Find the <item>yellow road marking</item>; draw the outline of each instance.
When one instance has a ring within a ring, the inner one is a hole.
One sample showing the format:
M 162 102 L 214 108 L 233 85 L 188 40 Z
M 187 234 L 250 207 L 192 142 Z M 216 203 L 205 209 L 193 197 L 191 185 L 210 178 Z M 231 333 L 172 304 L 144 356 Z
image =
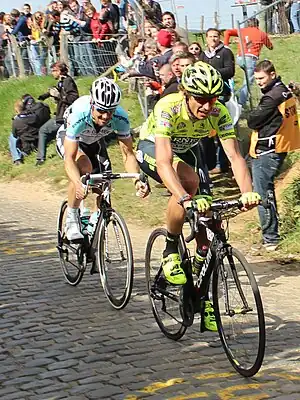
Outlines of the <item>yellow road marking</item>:
M 192 377 L 201 380 L 215 379 L 220 378 L 225 378 L 229 377 L 234 376 L 237 374 L 233 372 L 226 372 L 224 373 L 209 373 L 197 375 L 195 375 Z
M 268 394 L 264 393 L 254 394 L 241 396 L 240 394 L 235 396 L 234 392 L 246 390 L 258 390 L 258 389 L 267 384 L 245 384 L 243 385 L 236 385 L 225 389 L 219 390 L 217 392 L 220 397 L 221 400 L 232 400 L 236 399 L 241 400 L 258 400 L 265 399 L 270 397 Z
M 165 388 L 178 384 L 183 383 L 189 383 L 182 378 L 172 378 L 174 379 L 170 379 L 164 382 L 155 382 L 152 384 L 143 388 L 144 389 L 139 390 L 140 392 L 145 393 L 154 393 L 159 390 Z
M 300 376 L 293 375 L 286 373 L 272 373 L 269 375 L 274 376 L 276 376 L 282 378 L 290 380 L 300 380 Z
M 189 395 L 177 396 L 169 398 L 167 399 L 170 400 L 186 400 L 197 399 L 203 397 L 207 397 L 210 395 L 206 392 L 196 392 L 198 393 L 187 394 Z

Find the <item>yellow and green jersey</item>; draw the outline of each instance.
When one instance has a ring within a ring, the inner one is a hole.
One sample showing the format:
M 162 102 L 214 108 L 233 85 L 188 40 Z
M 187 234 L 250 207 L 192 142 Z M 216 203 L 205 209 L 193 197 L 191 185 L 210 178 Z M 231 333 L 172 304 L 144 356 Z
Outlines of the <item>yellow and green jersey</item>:
M 226 107 L 218 101 L 214 104 L 213 108 L 208 118 L 201 120 L 193 118 L 188 111 L 185 99 L 183 93 L 175 93 L 167 96 L 158 101 L 149 117 L 143 125 L 140 132 L 140 140 L 146 140 L 155 141 L 155 137 L 166 137 L 171 139 L 172 148 L 175 153 L 183 153 L 198 143 L 200 139 L 209 136 L 213 136 L 217 134 L 222 139 L 236 138 L 235 133 L 231 117 Z

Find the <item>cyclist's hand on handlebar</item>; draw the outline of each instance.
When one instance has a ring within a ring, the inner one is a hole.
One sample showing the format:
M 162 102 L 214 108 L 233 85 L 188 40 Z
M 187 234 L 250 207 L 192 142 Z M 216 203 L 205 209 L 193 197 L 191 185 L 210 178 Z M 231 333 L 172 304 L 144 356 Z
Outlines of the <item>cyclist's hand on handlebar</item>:
M 258 205 L 259 205 L 260 201 L 261 201 L 261 197 L 258 193 L 254 192 L 246 192 L 241 195 L 240 200 L 242 202 L 243 206 L 242 210 L 248 210 Z
M 81 200 L 83 200 L 86 196 L 87 192 L 86 194 L 86 186 L 84 185 L 80 182 L 79 182 L 75 184 L 76 192 L 76 199 Z
M 148 183 L 146 182 L 142 182 L 141 180 L 137 180 L 135 184 L 136 191 L 136 195 L 141 198 L 144 198 L 148 196 L 150 192 Z
M 187 201 L 183 203 L 185 209 L 188 209 L 193 207 L 196 206 L 199 212 L 204 213 L 209 210 L 212 203 L 212 196 L 206 195 L 196 195 L 198 196 L 194 196 L 191 201 Z

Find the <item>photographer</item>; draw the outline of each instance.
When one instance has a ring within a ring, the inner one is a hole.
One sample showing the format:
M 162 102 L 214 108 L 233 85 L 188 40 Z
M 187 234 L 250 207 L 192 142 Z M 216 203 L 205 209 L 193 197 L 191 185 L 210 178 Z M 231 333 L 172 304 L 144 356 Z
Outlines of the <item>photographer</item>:
M 36 166 L 42 165 L 45 161 L 46 157 L 46 147 L 49 142 L 54 139 L 59 128 L 63 122 L 63 115 L 66 108 L 70 105 L 79 97 L 78 88 L 72 77 L 68 75 L 68 68 L 66 64 L 61 62 L 56 62 L 51 67 L 52 76 L 58 81 L 57 86 L 49 88 L 48 92 L 38 97 L 39 100 L 44 100 L 51 97 L 57 102 L 56 113 L 56 117 L 49 120 L 40 128 L 39 133 L 38 151 L 37 156 Z
M 38 135 L 39 129 L 44 123 L 50 119 L 50 110 L 49 106 L 40 102 L 36 102 L 32 96 L 26 93 L 23 97 L 15 102 L 15 110 L 16 114 L 12 121 L 12 132 L 9 138 L 9 148 L 15 165 L 20 165 L 23 161 L 23 157 L 29 154 L 33 151 L 37 149 L 38 141 Z

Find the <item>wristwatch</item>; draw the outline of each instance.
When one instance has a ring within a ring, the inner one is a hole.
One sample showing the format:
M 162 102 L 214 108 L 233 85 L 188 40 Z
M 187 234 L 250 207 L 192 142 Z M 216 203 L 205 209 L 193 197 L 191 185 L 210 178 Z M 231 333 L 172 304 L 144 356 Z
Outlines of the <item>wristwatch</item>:
M 183 206 L 184 202 L 188 201 L 192 199 L 191 195 L 190 195 L 186 193 L 187 194 L 185 194 L 179 199 L 177 203 L 182 206 Z

